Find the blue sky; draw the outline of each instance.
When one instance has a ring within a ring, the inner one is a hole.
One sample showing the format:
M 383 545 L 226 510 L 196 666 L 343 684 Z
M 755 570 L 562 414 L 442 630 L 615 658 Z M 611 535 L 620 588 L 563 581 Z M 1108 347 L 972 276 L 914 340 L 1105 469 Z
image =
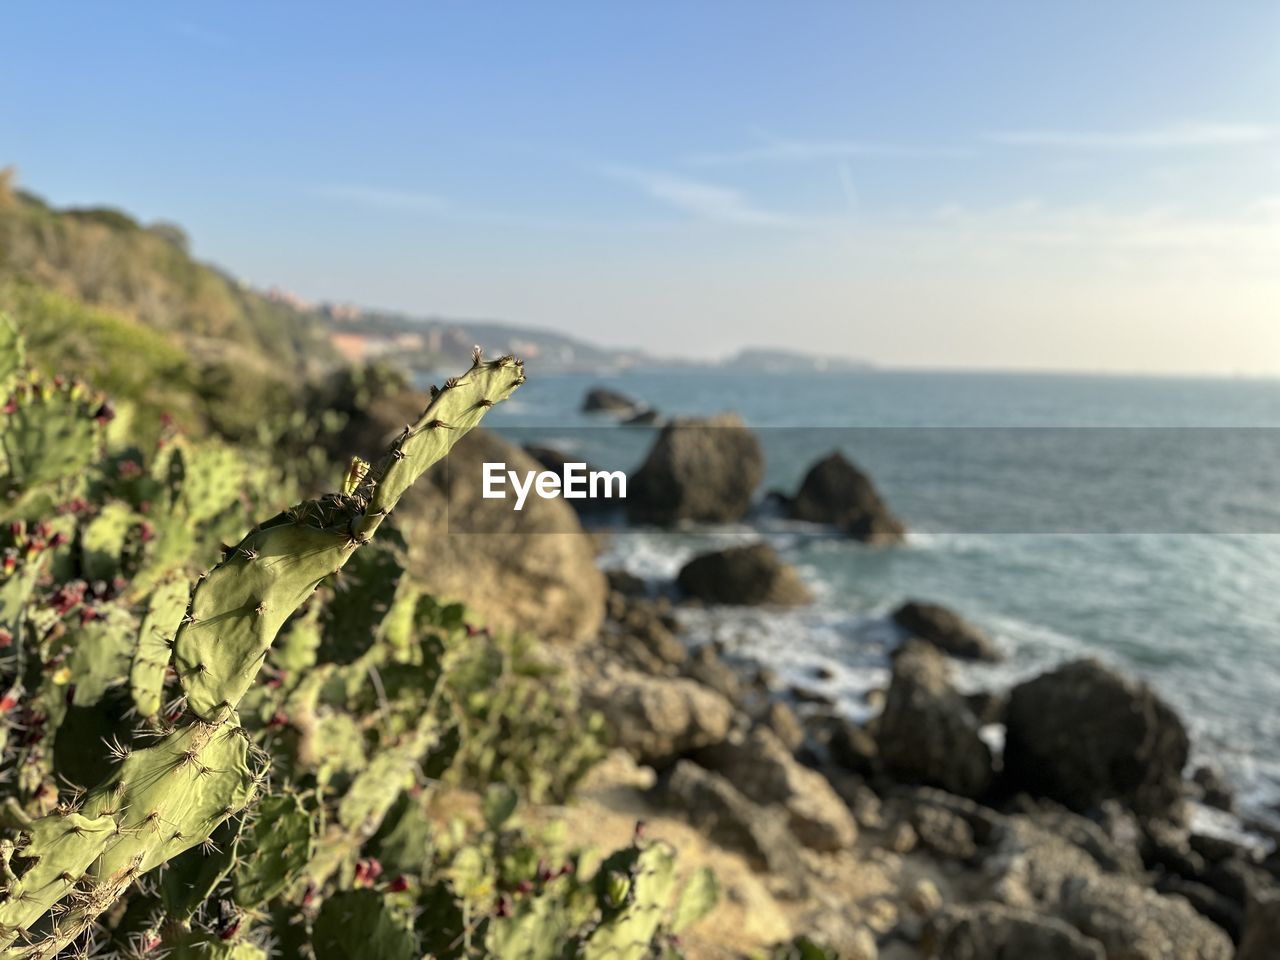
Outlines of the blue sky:
M 59 204 L 105 203 L 186 226 L 198 253 L 249 280 L 310 296 L 430 314 L 499 318 L 667 352 L 720 355 L 748 343 L 807 348 L 906 365 L 1280 374 L 1280 3 L 675 3 L 282 4 L 15 3 L 5 6 L 6 55 L 0 63 L 0 162 L 17 164 L 23 184 Z

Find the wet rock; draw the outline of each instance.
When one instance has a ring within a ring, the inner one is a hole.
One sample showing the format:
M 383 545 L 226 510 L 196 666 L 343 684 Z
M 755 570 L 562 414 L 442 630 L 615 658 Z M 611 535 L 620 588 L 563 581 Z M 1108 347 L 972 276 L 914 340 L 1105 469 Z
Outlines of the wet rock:
M 707 419 L 676 419 L 664 426 L 640 468 L 630 476 L 627 504 L 628 515 L 633 522 L 669 526 L 685 521 L 709 523 L 733 522 L 744 517 L 750 508 L 753 494 L 763 475 L 764 457 L 758 440 L 736 415 L 725 414 Z
M 789 512 L 792 519 L 831 525 L 857 540 L 872 544 L 895 544 L 904 540 L 905 528 L 899 519 L 893 515 L 879 494 L 870 478 L 837 451 L 812 465 L 797 493 L 790 501 Z
M 760 806 L 750 801 L 726 778 L 686 760 L 679 760 L 657 785 L 658 799 L 667 806 L 677 810 L 694 826 L 720 846 L 742 854 L 754 869 L 768 872 L 784 879 L 792 889 L 803 888 L 803 867 L 798 855 L 795 840 L 788 829 L 786 814 L 780 809 Z
M 934 918 L 926 932 L 924 942 L 926 956 L 940 960 L 1109 960 L 1100 943 L 1084 936 L 1065 922 L 1027 910 L 1015 909 L 992 903 L 983 903 L 972 906 L 945 908 Z
M 647 593 L 647 586 L 643 579 L 623 569 L 613 569 L 605 571 L 605 576 L 610 590 L 618 593 L 627 598 L 637 598 L 644 597 Z
M 977 797 L 985 794 L 993 777 L 993 761 L 990 749 L 979 735 L 979 726 L 964 699 L 951 684 L 946 661 L 930 647 L 914 643 L 894 660 L 892 679 L 884 710 L 879 720 L 876 739 L 881 763 L 889 774 L 905 782 L 935 786 L 962 797 Z
M 623 416 L 631 416 L 643 408 L 642 404 L 622 392 L 609 388 L 597 386 L 591 389 L 585 394 L 581 408 L 582 412 L 589 413 L 605 413 Z
M 1208 766 L 1201 766 L 1196 769 L 1191 778 L 1192 783 L 1197 787 L 1200 801 L 1207 806 L 1227 812 L 1233 812 L 1235 808 L 1234 791 L 1220 771 Z
M 1071 878 L 1063 886 L 1059 910 L 1061 917 L 1083 934 L 1099 942 L 1109 958 L 1129 960 L 1232 960 L 1234 948 L 1226 932 L 1195 911 L 1187 901 L 1179 897 L 1164 896 L 1126 880 L 1105 876 Z
M 712 747 L 696 752 L 691 758 L 707 768 L 723 775 L 748 798 L 759 804 L 779 806 L 785 810 L 792 833 L 804 845 L 816 850 L 830 852 L 848 849 L 858 836 L 856 824 L 849 809 L 822 775 L 801 765 L 781 741 L 767 729 L 757 727 L 747 737 L 732 736 Z
M 781 561 L 772 547 L 762 542 L 699 555 L 691 560 L 678 572 L 677 583 L 688 596 L 712 604 L 793 606 L 808 603 L 812 598 L 794 570 Z
M 610 598 L 610 612 L 615 630 L 623 644 L 631 648 L 631 653 L 638 649 L 648 655 L 643 661 L 652 667 L 651 672 L 666 672 L 663 667 L 679 667 L 686 663 L 688 656 L 688 649 L 674 633 L 672 620 L 661 612 L 655 603 L 643 600 L 628 599 L 614 593 Z
M 1141 815 L 1166 816 L 1180 813 L 1182 790 L 1181 772 L 1187 761 L 1189 741 L 1184 725 L 1175 712 L 1146 685 L 1121 676 L 1093 659 L 1073 662 L 1013 688 L 1006 716 L 1005 773 L 1011 784 L 1033 794 L 1047 796 L 1077 810 L 1086 810 L 1108 799 L 1116 799 Z
M 1002 659 L 1002 655 L 992 640 L 985 633 L 953 611 L 940 605 L 916 601 L 907 601 L 892 613 L 891 621 L 909 636 L 917 638 L 958 659 L 994 662 Z
M 680 678 L 669 679 L 648 676 L 632 671 L 620 671 L 613 675 L 599 679 L 584 687 L 584 700 L 587 706 L 602 713 L 615 742 L 642 763 L 661 769 L 669 766 L 686 753 L 721 742 L 728 734 L 734 715 L 734 708 L 723 696 L 691 680 Z
M 624 426 L 657 426 L 662 420 L 661 416 L 657 411 L 650 409 L 646 409 L 626 418 L 622 422 Z

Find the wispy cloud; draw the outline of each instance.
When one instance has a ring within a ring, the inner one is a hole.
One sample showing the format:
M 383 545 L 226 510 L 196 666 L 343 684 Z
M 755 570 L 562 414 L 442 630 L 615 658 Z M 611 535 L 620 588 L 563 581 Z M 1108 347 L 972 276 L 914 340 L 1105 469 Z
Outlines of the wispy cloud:
M 837 160 L 842 161 L 871 157 L 956 157 L 968 155 L 973 151 L 957 147 L 912 145 L 877 141 L 849 140 L 814 140 L 783 138 L 763 134 L 760 143 L 732 150 L 696 154 L 686 159 L 689 164 L 697 166 L 723 166 L 765 163 L 792 163 Z
M 437 195 L 423 192 L 391 189 L 359 184 L 323 184 L 311 188 L 311 192 L 317 196 L 385 210 L 404 212 L 428 212 L 441 210 L 445 205 L 444 199 Z
M 609 177 L 635 186 L 654 199 L 703 220 L 723 224 L 771 227 L 794 227 L 803 225 L 803 219 L 765 208 L 748 199 L 741 191 L 721 185 L 669 174 L 628 167 L 609 166 L 599 171 Z
M 1017 130 L 994 132 L 984 137 L 989 142 L 1012 146 L 1059 148 L 1086 150 L 1165 150 L 1234 147 L 1270 143 L 1277 140 L 1278 132 L 1275 128 L 1256 124 L 1180 124 L 1161 127 L 1118 131 L 1076 131 L 1052 129 Z

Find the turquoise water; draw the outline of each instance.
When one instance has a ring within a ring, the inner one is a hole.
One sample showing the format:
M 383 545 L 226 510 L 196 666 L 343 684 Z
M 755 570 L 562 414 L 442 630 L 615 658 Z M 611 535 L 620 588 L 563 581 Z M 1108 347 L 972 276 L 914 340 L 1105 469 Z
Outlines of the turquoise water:
M 597 465 L 626 469 L 637 465 L 653 436 L 649 429 L 609 428 L 576 412 L 585 389 L 599 382 L 616 387 L 670 414 L 704 414 L 733 409 L 758 431 L 768 462 L 765 488 L 793 489 L 809 463 L 837 445 L 873 476 L 887 500 L 913 531 L 906 547 L 871 550 L 822 531 L 759 514 L 732 529 L 624 532 L 615 537 L 602 563 L 626 566 L 663 588 L 683 561 L 699 549 L 741 539 L 767 538 L 819 593 L 814 608 L 791 614 L 720 611 L 688 615 L 694 638 L 715 638 L 834 698 L 850 713 L 866 715 L 865 691 L 885 684 L 885 650 L 894 640 L 882 617 L 907 596 L 948 603 L 993 632 L 1010 657 L 998 667 L 965 668 L 960 679 L 968 687 L 1002 685 L 1082 653 L 1096 655 L 1148 680 L 1181 711 L 1193 729 L 1198 759 L 1214 761 L 1235 781 L 1247 813 L 1273 818 L 1280 791 L 1280 537 L 1280 467 L 1280 431 L 1238 428 L 1280 428 L 1280 381 L 919 373 L 764 376 L 698 372 L 636 373 L 604 378 L 579 375 L 538 376 L 532 363 L 530 381 L 494 421 L 515 438 L 556 439 Z M 814 678 L 819 665 L 834 671 L 830 681 Z

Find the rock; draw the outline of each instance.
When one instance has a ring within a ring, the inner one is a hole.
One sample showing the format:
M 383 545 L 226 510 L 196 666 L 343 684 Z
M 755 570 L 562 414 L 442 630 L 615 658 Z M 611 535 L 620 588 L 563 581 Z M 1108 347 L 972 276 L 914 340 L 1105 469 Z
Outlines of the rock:
M 905 821 L 899 821 L 890 831 L 886 840 L 886 844 L 889 849 L 897 854 L 904 855 L 911 853 L 919 843 L 919 838 L 913 826 Z
M 1196 879 L 1203 874 L 1207 866 L 1204 858 L 1191 848 L 1189 831 L 1180 824 L 1159 818 L 1151 818 L 1142 822 L 1141 852 L 1145 865 L 1152 869 L 1172 873 L 1188 879 Z
M 934 786 L 963 797 L 980 797 L 988 790 L 994 772 L 991 751 L 979 735 L 978 723 L 961 695 L 951 686 L 946 661 L 929 646 L 913 645 L 895 659 L 891 684 L 877 731 L 878 754 L 886 772 L 902 781 Z
M 1090 856 L 1101 869 L 1108 872 L 1137 877 L 1142 875 L 1144 868 L 1143 860 L 1139 851 L 1136 835 L 1125 844 L 1110 835 L 1098 823 L 1062 808 L 1042 807 L 1025 815 L 1030 823 L 1072 844 Z
M 839 452 L 834 452 L 810 467 L 789 507 L 791 519 L 832 525 L 853 538 L 872 544 L 894 544 L 903 541 L 905 527 L 889 510 L 870 479 Z
M 1059 908 L 1061 917 L 1084 934 L 1102 944 L 1107 957 L 1128 960 L 1232 960 L 1234 948 L 1225 932 L 1199 914 L 1182 898 L 1161 895 L 1125 879 L 1104 876 L 1070 878 L 1063 886 Z
M 925 641 L 948 655 L 961 659 L 994 662 L 1002 659 L 1000 651 L 986 634 L 953 611 L 940 605 L 909 600 L 893 612 L 891 621 L 909 636 Z
M 768 605 L 789 606 L 809 603 L 812 597 L 793 569 L 781 561 L 772 547 L 761 542 L 700 555 L 692 559 L 678 572 L 677 583 L 687 595 L 708 603 L 738 605 Z
M 656 605 L 649 601 L 622 598 L 622 603 L 615 604 L 611 596 L 610 609 L 618 633 L 631 645 L 640 647 L 662 664 L 678 667 L 683 665 L 688 659 L 688 648 L 677 638 L 667 617 L 660 613 Z
M 482 500 L 484 462 L 505 462 L 510 470 L 539 470 L 539 465 L 520 449 L 483 430 L 473 430 L 453 447 L 446 469 L 433 470 L 406 494 L 394 516 L 410 546 L 409 570 L 426 591 L 441 598 L 464 601 L 477 620 L 496 631 L 530 633 L 546 639 L 575 645 L 596 637 L 604 615 L 606 591 L 605 579 L 596 567 L 594 549 L 573 509 L 564 500 L 530 497 L 518 514 L 507 501 Z
M 631 416 L 642 409 L 642 405 L 627 395 L 613 389 L 597 386 L 589 390 L 584 397 L 581 410 L 586 413 L 605 413 L 623 416 Z
M 787 704 L 777 700 L 770 700 L 761 719 L 765 726 L 793 753 L 803 744 L 805 737 L 804 729 L 794 712 Z
M 963 695 L 971 712 L 975 717 L 980 727 L 984 727 L 993 724 L 1002 724 L 1004 720 L 1004 714 L 1007 704 L 1007 696 L 999 692 L 993 691 L 977 691 Z
M 1249 852 L 1247 848 L 1231 840 L 1213 835 L 1200 833 L 1190 833 L 1188 841 L 1189 849 L 1203 857 L 1206 863 L 1214 864 L 1231 858 L 1247 856 Z
M 1245 910 L 1242 904 L 1235 903 L 1206 885 L 1176 876 L 1165 876 L 1158 879 L 1155 887 L 1159 893 L 1179 896 L 1186 900 L 1196 911 L 1226 932 L 1233 942 L 1239 943 L 1243 931 L 1245 920 Z
M 1227 812 L 1233 812 L 1235 808 L 1234 792 L 1222 773 L 1210 766 L 1202 765 L 1196 769 L 1191 778 L 1192 782 L 1199 788 L 1200 800 L 1207 806 Z
M 637 598 L 647 596 L 647 587 L 645 581 L 641 578 L 623 569 L 614 569 L 605 571 L 605 576 L 610 590 L 629 598 Z
M 613 676 L 602 678 L 583 687 L 585 705 L 603 715 L 616 743 L 641 762 L 659 769 L 669 766 L 685 753 L 721 742 L 729 732 L 735 710 L 723 696 L 690 680 L 682 678 L 669 679 L 652 677 L 631 671 L 620 671 Z
M 831 761 L 843 769 L 868 778 L 876 775 L 880 771 L 879 749 L 875 736 L 864 727 L 843 718 L 838 718 L 830 725 L 827 743 L 828 751 Z
M 836 703 L 830 696 L 803 686 L 793 684 L 787 687 L 787 693 L 798 703 L 815 705 L 825 707 L 832 707 Z
M 595 466 L 551 446 L 535 444 L 527 444 L 521 449 L 541 467 L 562 476 L 568 463 L 582 464 L 582 477 L 597 470 Z M 563 499 L 582 518 L 599 518 L 620 512 L 621 508 L 617 499 L 587 496 L 581 498 Z M 531 495 L 526 501 L 525 510 L 535 497 Z
M 722 523 L 740 520 L 750 509 L 753 494 L 763 475 L 764 457 L 759 442 L 736 415 L 726 414 L 706 419 L 675 419 L 662 429 L 642 466 L 629 477 L 627 508 L 631 522 L 670 526 L 683 521 Z
M 849 809 L 822 775 L 801 765 L 781 741 L 767 729 L 757 727 L 746 737 L 732 736 L 712 747 L 696 752 L 691 759 L 707 768 L 723 775 L 751 801 L 764 805 L 777 805 L 785 810 L 792 833 L 803 845 L 819 851 L 832 852 L 849 848 L 857 838 L 857 826 Z
M 662 418 L 658 412 L 651 409 L 638 412 L 622 421 L 623 426 L 655 426 L 659 424 Z
M 943 898 L 936 885 L 930 880 L 926 878 L 915 882 L 907 892 L 904 899 L 907 907 L 917 914 L 927 918 L 943 907 Z
M 774 874 L 786 881 L 793 890 L 804 887 L 803 867 L 798 857 L 795 841 L 787 827 L 785 813 L 779 809 L 762 807 L 745 798 L 726 778 L 686 760 L 679 760 L 657 786 L 659 801 L 679 811 L 690 823 L 718 845 L 741 854 L 754 869 Z
M 973 860 L 977 856 L 978 848 L 971 825 L 959 815 L 943 808 L 930 805 L 919 805 L 913 809 L 911 823 L 918 842 L 926 848 L 947 859 L 966 862 Z
M 692 652 L 684 667 L 685 675 L 724 696 L 736 706 L 740 706 L 745 698 L 741 682 L 736 671 L 721 659 L 714 646 L 710 644 L 704 644 Z
M 1054 799 L 1075 810 L 1086 810 L 1108 799 L 1116 799 L 1141 815 L 1175 815 L 1180 811 L 1182 792 L 1181 774 L 1189 753 L 1188 733 L 1178 715 L 1146 685 L 1127 679 L 1089 658 L 1071 663 L 1013 688 L 1006 716 L 1007 727 L 1004 760 L 1006 777 L 1016 788 Z
M 992 903 L 983 903 L 972 906 L 944 908 L 931 922 L 925 934 L 925 956 L 941 960 L 1109 960 L 1100 943 L 1084 936 L 1062 921 L 1030 911 L 1011 908 Z
M 1249 903 L 1246 919 L 1245 931 L 1235 960 L 1274 960 L 1280 939 L 1280 890 L 1273 888 L 1256 897 Z

